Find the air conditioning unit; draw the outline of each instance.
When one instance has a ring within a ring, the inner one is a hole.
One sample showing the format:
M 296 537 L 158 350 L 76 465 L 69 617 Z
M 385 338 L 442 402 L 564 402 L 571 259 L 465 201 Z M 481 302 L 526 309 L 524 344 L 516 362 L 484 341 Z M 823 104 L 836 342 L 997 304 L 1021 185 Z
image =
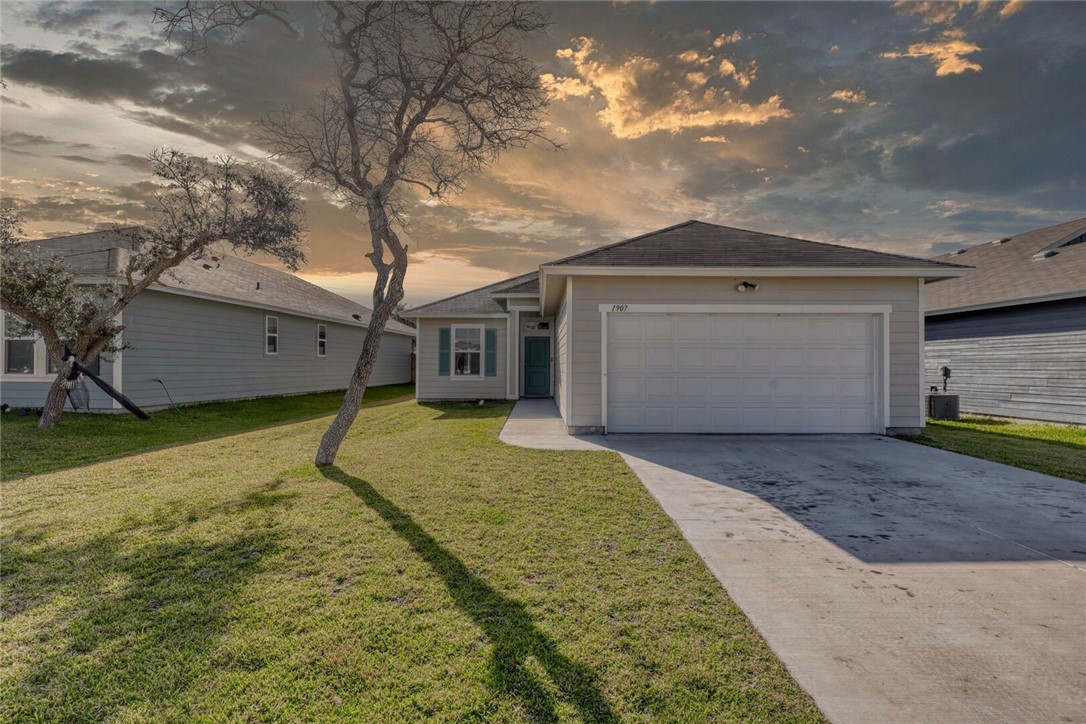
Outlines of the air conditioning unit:
M 946 394 L 929 394 L 927 397 L 927 416 L 932 419 L 947 420 L 958 420 L 960 415 L 959 402 L 959 396 Z

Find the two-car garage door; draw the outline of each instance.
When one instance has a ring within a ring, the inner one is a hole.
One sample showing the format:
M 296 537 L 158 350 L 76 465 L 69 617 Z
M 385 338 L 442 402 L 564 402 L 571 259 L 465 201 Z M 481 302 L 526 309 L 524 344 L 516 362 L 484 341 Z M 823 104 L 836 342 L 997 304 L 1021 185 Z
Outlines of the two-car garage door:
M 607 432 L 781 433 L 876 432 L 876 315 L 867 314 L 621 314 L 607 315 Z

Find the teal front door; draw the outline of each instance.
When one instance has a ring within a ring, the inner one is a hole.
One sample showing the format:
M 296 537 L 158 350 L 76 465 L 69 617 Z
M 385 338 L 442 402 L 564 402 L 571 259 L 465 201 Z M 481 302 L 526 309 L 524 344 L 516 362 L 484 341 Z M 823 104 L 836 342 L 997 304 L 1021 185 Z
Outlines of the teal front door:
M 548 396 L 550 392 L 550 337 L 525 337 L 524 396 Z

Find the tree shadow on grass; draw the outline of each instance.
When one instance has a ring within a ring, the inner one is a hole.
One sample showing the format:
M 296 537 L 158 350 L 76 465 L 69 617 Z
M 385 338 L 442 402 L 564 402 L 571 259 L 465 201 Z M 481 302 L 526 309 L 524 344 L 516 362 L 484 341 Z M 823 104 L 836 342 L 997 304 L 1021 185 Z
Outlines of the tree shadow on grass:
M 473 574 L 463 562 L 443 547 L 406 512 L 384 497 L 366 481 L 350 475 L 335 466 L 321 471 L 326 478 L 345 485 L 382 518 L 440 576 L 457 605 L 483 631 L 493 646 L 490 668 L 493 686 L 505 695 L 518 698 L 534 720 L 557 721 L 556 700 L 529 667 L 529 659 L 534 658 L 542 667 L 564 701 L 576 708 L 582 720 L 599 722 L 617 722 L 618 718 L 598 688 L 594 672 L 588 667 L 572 660 L 560 652 L 556 642 L 537 628 L 523 604 L 507 597 Z
M 50 545 L 48 538 L 16 533 L 6 536 L 2 582 L 4 591 L 4 645 L 18 665 L 3 687 L 0 720 L 104 720 L 127 716 L 187 716 L 188 696 L 203 676 L 219 671 L 259 669 L 263 665 L 259 651 L 217 651 L 219 641 L 228 633 L 235 610 L 264 559 L 278 549 L 274 527 L 250 526 L 209 539 L 204 535 L 188 535 L 182 522 L 168 539 L 162 537 L 161 522 L 148 515 L 126 526 L 67 545 Z M 204 517 L 230 514 L 231 509 L 246 509 L 259 514 L 288 500 L 290 496 L 274 492 L 275 483 L 229 505 L 210 509 Z M 178 507 L 175 517 L 184 521 L 184 511 Z

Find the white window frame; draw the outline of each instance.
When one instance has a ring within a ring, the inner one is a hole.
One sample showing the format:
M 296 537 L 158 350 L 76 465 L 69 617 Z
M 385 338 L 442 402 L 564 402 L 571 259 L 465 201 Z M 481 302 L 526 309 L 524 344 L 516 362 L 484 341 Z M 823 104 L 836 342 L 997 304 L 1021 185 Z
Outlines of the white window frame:
M 278 356 L 280 348 L 279 317 L 275 315 L 270 315 L 266 314 L 264 318 L 264 326 L 263 349 L 265 356 Z M 271 337 L 275 337 L 275 352 L 268 352 L 268 342 Z M 275 319 L 275 333 L 269 332 L 269 321 Z
M 450 380 L 481 381 L 485 380 L 486 338 L 486 325 L 450 325 Z M 479 362 L 479 373 L 474 375 L 456 374 L 456 334 L 458 330 L 470 330 L 472 329 L 478 330 L 480 339 Z
M 318 322 L 316 325 L 316 355 L 319 359 L 327 356 L 327 324 Z M 324 344 L 324 351 L 321 347 L 322 341 Z
M 9 338 L 7 334 L 7 321 L 10 313 L 4 312 L 0 317 L 0 342 L 0 370 L 5 381 L 51 379 L 56 375 L 49 375 L 45 373 L 46 367 L 46 354 L 44 342 L 37 334 Z M 32 370 L 26 373 L 7 372 L 7 343 L 9 339 L 13 341 L 19 340 L 32 342 L 33 355 Z

